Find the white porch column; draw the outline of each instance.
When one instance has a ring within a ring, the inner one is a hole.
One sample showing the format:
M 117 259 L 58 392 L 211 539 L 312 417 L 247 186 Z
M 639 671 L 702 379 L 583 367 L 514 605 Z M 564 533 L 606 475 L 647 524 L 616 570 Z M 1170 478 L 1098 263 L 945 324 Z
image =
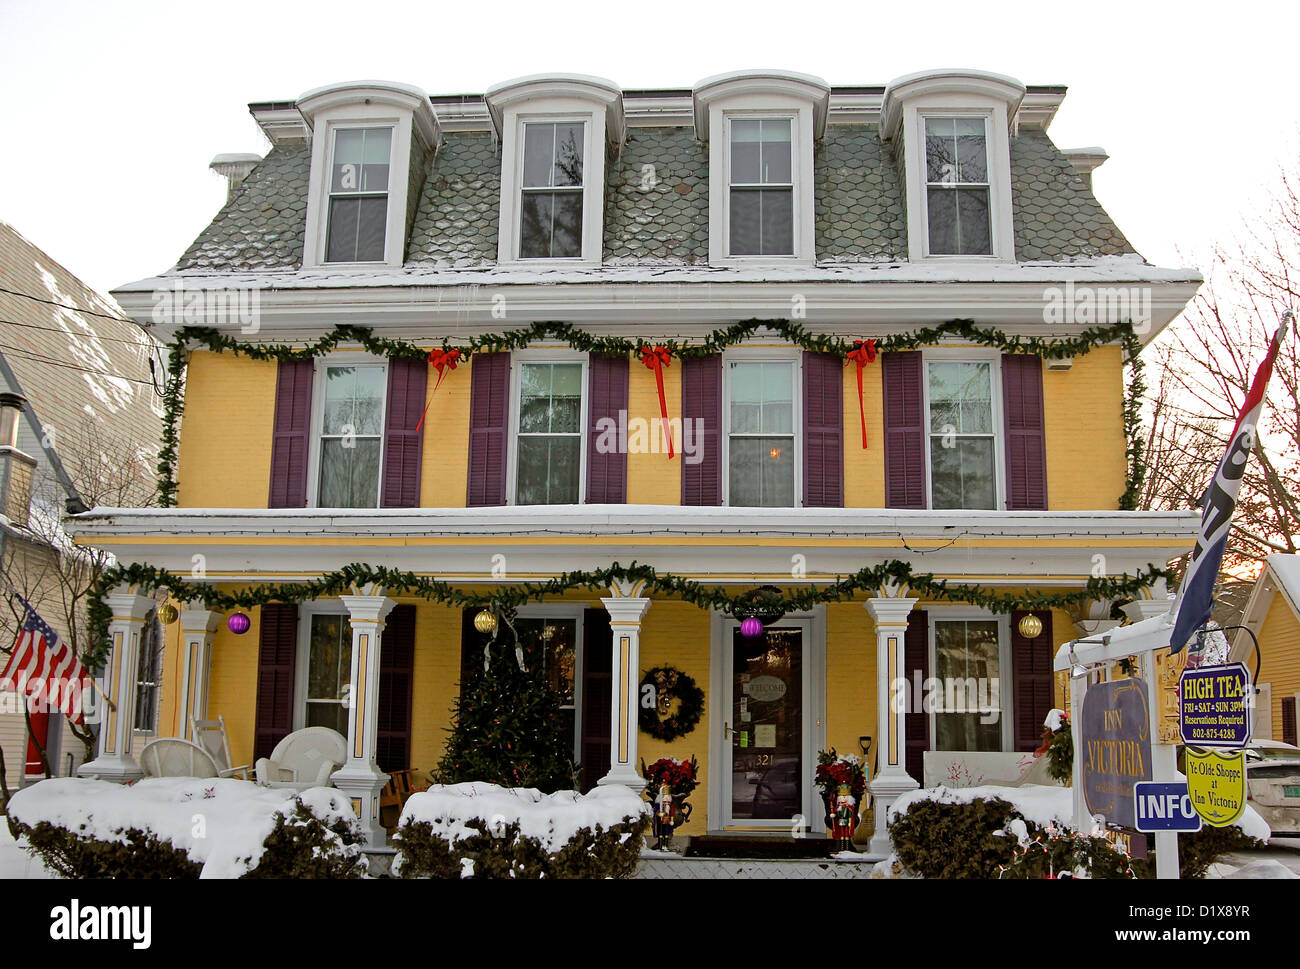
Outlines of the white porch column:
M 138 595 L 131 589 L 120 587 L 104 599 L 111 613 L 108 631 L 111 648 L 100 681 L 104 696 L 96 697 L 96 709 L 99 713 L 99 728 L 96 759 L 80 766 L 77 774 L 124 783 L 143 777 L 143 772 L 132 754 L 135 697 L 139 649 L 144 623 L 155 604 L 154 598 Z
M 878 772 L 869 785 L 874 807 L 874 832 L 870 844 L 870 853 L 887 856 L 891 849 L 887 831 L 888 811 L 900 794 L 919 788 L 919 783 L 907 773 L 905 723 L 907 708 L 905 657 L 905 636 L 910 612 L 918 599 L 894 595 L 868 599 L 865 605 L 875 624 L 877 647 Z M 895 684 L 901 682 L 903 686 L 896 696 Z
M 611 767 L 609 773 L 598 781 L 599 785 L 624 784 L 640 792 L 646 784 L 638 772 L 639 698 L 639 640 L 641 621 L 650 605 L 650 598 L 639 597 L 645 583 L 620 583 L 611 586 L 611 597 L 601 600 L 610 615 L 613 635 L 611 718 Z
M 194 741 L 192 725 L 194 719 L 207 719 L 211 661 L 211 646 L 222 614 L 206 609 L 186 609 L 179 612 L 182 635 L 181 660 L 184 664 L 181 699 L 181 736 Z
M 379 822 L 379 795 L 390 777 L 378 769 L 376 761 L 378 688 L 382 635 L 387 615 L 397 603 L 383 595 L 383 589 L 376 587 L 359 590 L 358 594 L 339 596 L 348 609 L 353 632 L 350 679 L 347 762 L 332 778 L 332 783 L 349 797 L 366 833 L 367 842 L 373 846 L 383 846 L 387 835 Z

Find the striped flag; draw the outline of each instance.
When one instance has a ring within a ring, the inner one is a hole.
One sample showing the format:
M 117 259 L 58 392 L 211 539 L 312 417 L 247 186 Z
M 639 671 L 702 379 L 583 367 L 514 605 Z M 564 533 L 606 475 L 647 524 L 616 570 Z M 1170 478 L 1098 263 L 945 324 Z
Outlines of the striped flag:
M 8 663 L 0 676 L 0 688 L 27 694 L 31 703 L 55 706 L 73 722 L 80 723 L 83 718 L 83 692 L 93 689 L 93 681 L 68 644 L 62 641 L 54 631 L 21 596 L 15 595 L 26 611 L 26 618 L 21 626 Z
M 1176 616 L 1170 644 L 1171 654 L 1176 654 L 1211 617 L 1213 606 L 1213 594 L 1230 530 L 1231 521 L 1244 472 L 1257 439 L 1257 425 L 1262 412 L 1266 388 L 1283 339 L 1292 315 L 1289 309 L 1284 315 L 1264 360 L 1257 370 L 1229 440 L 1228 446 L 1203 501 L 1203 513 L 1196 544 L 1174 608 Z

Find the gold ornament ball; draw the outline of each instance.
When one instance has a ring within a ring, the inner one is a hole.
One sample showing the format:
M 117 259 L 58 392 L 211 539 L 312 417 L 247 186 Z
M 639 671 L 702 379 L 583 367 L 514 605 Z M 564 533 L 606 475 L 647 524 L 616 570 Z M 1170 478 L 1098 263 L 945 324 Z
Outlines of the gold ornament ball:
M 1030 613 L 1023 616 L 1018 625 L 1019 632 L 1025 639 L 1036 639 L 1043 629 L 1043 622 L 1035 615 Z
M 474 625 L 477 631 L 484 634 L 489 634 L 495 631 L 497 627 L 497 619 L 495 615 L 491 610 L 483 609 L 474 617 Z
M 176 607 L 170 603 L 165 603 L 157 609 L 157 616 L 160 622 L 165 625 L 169 625 L 175 622 L 178 618 L 178 611 Z

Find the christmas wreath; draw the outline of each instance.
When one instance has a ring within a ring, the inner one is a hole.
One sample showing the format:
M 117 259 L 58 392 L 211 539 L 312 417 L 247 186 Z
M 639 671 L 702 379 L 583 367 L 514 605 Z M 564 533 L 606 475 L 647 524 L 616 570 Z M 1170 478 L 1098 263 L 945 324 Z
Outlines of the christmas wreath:
M 671 741 L 692 731 L 698 723 L 703 712 L 705 700 L 703 692 L 690 676 L 672 667 L 655 667 L 647 671 L 642 680 L 640 694 L 643 699 L 640 706 L 639 721 L 640 729 L 659 740 Z M 653 690 L 653 703 L 647 702 L 647 686 Z

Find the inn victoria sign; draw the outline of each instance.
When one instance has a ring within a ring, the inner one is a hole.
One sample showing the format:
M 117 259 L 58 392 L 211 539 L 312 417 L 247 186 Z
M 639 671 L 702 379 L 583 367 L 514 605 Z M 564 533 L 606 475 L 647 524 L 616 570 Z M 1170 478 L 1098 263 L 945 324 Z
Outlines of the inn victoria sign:
M 1081 723 L 1082 781 L 1087 808 L 1094 815 L 1103 815 L 1108 822 L 1128 828 L 1136 826 L 1134 786 L 1137 782 L 1151 780 L 1151 747 L 1148 694 L 1144 680 L 1133 678 L 1094 685 L 1089 688 L 1083 703 Z

